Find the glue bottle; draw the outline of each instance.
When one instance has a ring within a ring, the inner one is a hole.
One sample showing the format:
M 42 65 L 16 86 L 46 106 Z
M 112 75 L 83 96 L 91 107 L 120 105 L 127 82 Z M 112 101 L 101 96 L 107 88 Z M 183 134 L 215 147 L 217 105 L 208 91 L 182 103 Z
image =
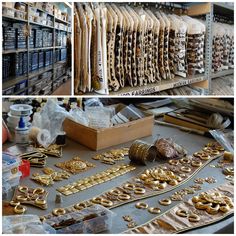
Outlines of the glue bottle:
M 15 140 L 16 144 L 22 144 L 22 145 L 30 143 L 29 142 L 29 129 L 25 124 L 23 117 L 20 117 L 20 120 L 18 125 L 15 129 Z

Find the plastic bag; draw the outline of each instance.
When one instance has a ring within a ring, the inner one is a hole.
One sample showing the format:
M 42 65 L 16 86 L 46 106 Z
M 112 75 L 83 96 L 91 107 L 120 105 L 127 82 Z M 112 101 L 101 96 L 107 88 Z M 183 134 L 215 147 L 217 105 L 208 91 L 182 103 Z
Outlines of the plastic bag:
M 88 107 L 104 107 L 102 103 L 99 98 L 91 98 L 89 99 L 84 102 L 85 108 Z
M 62 132 L 62 125 L 65 118 L 69 116 L 69 114 L 65 109 L 61 107 L 52 99 L 48 99 L 47 103 L 45 105 L 41 110 L 41 111 L 34 114 L 32 125 L 33 126 L 40 128 L 41 130 L 38 135 L 38 141 L 42 146 L 46 148 L 55 141 L 56 137 Z
M 107 128 L 112 126 L 111 119 L 111 109 L 103 107 L 99 107 L 99 106 L 97 107 L 86 107 L 85 110 L 87 116 L 89 120 L 89 127 L 100 129 L 98 128 Z
M 107 128 L 112 126 L 111 119 L 111 118 L 115 111 L 115 108 L 113 107 L 105 107 L 99 99 L 100 98 L 92 98 L 90 99 L 89 99 L 84 102 L 85 108 L 85 113 L 88 118 L 89 122 L 89 127 L 96 128 Z
M 211 130 L 209 131 L 211 134 L 219 144 L 223 146 L 226 150 L 232 153 L 234 153 L 234 132 L 231 130 Z
M 131 104 L 131 105 L 125 107 L 121 110 L 115 115 L 111 118 L 111 120 L 114 125 L 119 124 L 126 123 L 130 121 L 136 120 L 144 117 L 144 115 L 141 111 Z
M 162 159 L 172 159 L 181 158 L 187 155 L 187 150 L 183 148 L 183 147 L 176 143 L 170 138 L 169 139 L 161 138 L 157 140 L 156 139 L 155 145 L 157 149 L 157 156 Z
M 70 110 L 69 115 L 70 115 L 70 119 L 71 119 L 78 123 L 82 124 L 86 126 L 89 126 L 89 118 L 88 118 L 86 113 L 80 108 L 77 108 Z
M 12 216 L 3 216 L 2 222 L 3 228 L 3 234 L 54 234 L 57 232 L 49 225 L 41 222 L 38 216 L 36 215 L 14 215 Z

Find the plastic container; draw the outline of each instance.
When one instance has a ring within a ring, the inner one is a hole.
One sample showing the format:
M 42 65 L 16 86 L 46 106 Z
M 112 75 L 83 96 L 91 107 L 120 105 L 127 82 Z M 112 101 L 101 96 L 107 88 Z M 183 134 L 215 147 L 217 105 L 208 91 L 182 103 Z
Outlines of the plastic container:
M 28 94 L 27 90 L 24 91 L 17 94 L 18 95 L 27 95 Z
M 17 173 L 18 173 L 18 168 L 20 164 L 20 159 L 17 157 L 11 155 L 7 153 L 2 153 L 2 174 L 3 180 L 5 180 L 9 178 L 11 176 Z
M 26 160 L 22 160 L 21 163 L 20 167 L 19 165 L 19 170 L 22 174 L 20 178 L 21 179 L 30 175 L 30 161 Z
M 3 95 L 10 95 L 14 94 L 15 89 L 15 85 L 13 86 L 12 86 L 4 90 L 3 91 Z
M 29 87 L 35 84 L 39 79 L 39 77 L 37 76 L 35 77 L 30 78 L 28 83 Z
M 7 178 L 4 179 L 3 183 L 4 187 L 6 183 L 10 185 L 11 187 L 12 188 L 18 186 L 20 181 L 20 176 L 21 178 L 22 174 L 19 170 L 16 174 L 12 175 Z
M 29 15 L 29 21 L 32 22 L 33 22 L 34 17 L 31 15 Z
M 11 115 L 16 116 L 28 116 L 32 114 L 32 111 L 33 107 L 27 104 L 15 104 L 10 106 Z
M 9 196 L 12 189 L 10 184 L 5 182 L 2 187 L 2 199 L 4 200 L 9 199 L 10 196 Z
M 35 85 L 35 91 L 37 91 L 41 89 L 42 85 L 42 81 L 36 84 Z
M 46 219 L 46 223 L 50 225 L 56 229 L 56 225 L 59 223 L 67 220 L 70 221 L 70 219 L 75 219 L 77 223 L 71 225 L 67 225 L 66 227 L 56 230 L 57 234 L 66 234 L 73 233 L 80 234 L 78 233 L 89 234 L 87 233 L 93 234 L 100 233 L 111 229 L 113 219 L 116 214 L 104 207 L 100 205 L 94 205 L 92 206 L 82 210 L 70 213 L 60 216 L 51 218 L 47 220 Z
M 21 19 L 25 20 L 26 18 L 26 12 L 21 11 L 19 10 L 15 10 L 15 18 Z
M 2 220 L 3 229 L 3 233 L 6 234 L 54 234 L 56 233 L 54 229 L 48 225 L 44 223 L 41 222 L 38 216 L 34 215 L 12 215 L 8 216 L 4 216 Z
M 2 9 L 2 15 L 4 16 L 8 16 L 14 18 L 15 14 L 15 9 L 11 8 L 10 8 L 3 6 Z
M 27 87 L 27 80 L 24 80 L 15 85 L 15 90 L 16 92 L 23 89 Z
M 33 91 L 33 87 L 34 86 L 28 88 L 28 94 L 29 96 L 32 92 L 33 94 L 34 89 Z

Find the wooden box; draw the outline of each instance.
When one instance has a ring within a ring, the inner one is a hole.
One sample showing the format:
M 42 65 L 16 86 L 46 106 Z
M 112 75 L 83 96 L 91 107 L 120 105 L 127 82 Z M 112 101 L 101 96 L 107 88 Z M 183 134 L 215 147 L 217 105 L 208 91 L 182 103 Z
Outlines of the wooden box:
M 100 129 L 96 129 L 88 127 L 66 118 L 63 124 L 64 131 L 66 132 L 66 136 L 77 142 L 93 150 L 99 150 L 110 147 L 116 145 L 128 142 L 133 140 L 152 135 L 152 133 L 154 122 L 154 116 L 146 113 L 144 113 L 145 117 L 137 120 L 131 121 L 127 123 L 116 125 L 112 127 Z

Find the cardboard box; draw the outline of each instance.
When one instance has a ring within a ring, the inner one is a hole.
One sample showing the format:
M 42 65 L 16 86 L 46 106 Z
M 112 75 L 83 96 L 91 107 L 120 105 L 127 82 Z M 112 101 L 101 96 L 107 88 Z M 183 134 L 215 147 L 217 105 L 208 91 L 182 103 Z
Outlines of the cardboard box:
M 85 126 L 75 122 L 69 119 L 65 119 L 63 126 L 65 132 L 68 137 L 77 142 L 93 150 L 99 150 L 110 147 L 116 145 L 128 142 L 133 140 L 152 135 L 152 133 L 154 122 L 154 116 L 146 113 L 144 113 L 147 117 L 133 121 L 123 124 L 118 125 L 108 128 L 100 129 L 96 129 Z

